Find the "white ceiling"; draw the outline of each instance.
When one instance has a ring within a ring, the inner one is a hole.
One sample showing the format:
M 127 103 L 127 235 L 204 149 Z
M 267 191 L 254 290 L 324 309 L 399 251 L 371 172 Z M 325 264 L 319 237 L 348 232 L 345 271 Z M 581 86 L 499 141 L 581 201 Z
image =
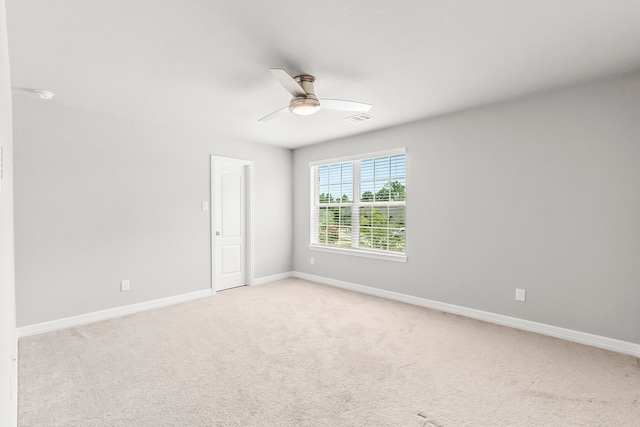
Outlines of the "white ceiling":
M 382 128 L 578 82 L 640 69 L 640 0 L 405 0 L 396 2 L 380 0 L 6 0 L 12 80 L 13 87 L 47 89 L 57 95 L 50 102 L 143 120 L 212 131 L 217 137 L 247 140 L 291 148 Z M 267 122 L 257 122 L 260 117 L 287 105 L 290 96 L 270 74 L 268 68 L 284 68 L 292 74 L 308 73 L 317 77 L 316 92 L 321 97 L 353 100 L 374 104 L 369 114 L 376 119 L 358 124 L 341 120 L 353 114 L 324 110 L 313 116 L 301 117 L 288 114 Z

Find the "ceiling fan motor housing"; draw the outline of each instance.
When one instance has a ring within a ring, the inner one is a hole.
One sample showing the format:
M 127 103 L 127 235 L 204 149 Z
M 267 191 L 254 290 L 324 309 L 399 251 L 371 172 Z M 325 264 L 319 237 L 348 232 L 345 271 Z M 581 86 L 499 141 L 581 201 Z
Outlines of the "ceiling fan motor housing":
M 313 76 L 307 75 L 300 75 L 293 78 L 300 84 L 300 85 L 306 93 L 306 96 L 293 97 L 289 104 L 289 110 L 294 113 L 300 115 L 310 115 L 315 113 L 320 110 L 320 103 L 315 93 L 314 87 L 315 79 Z

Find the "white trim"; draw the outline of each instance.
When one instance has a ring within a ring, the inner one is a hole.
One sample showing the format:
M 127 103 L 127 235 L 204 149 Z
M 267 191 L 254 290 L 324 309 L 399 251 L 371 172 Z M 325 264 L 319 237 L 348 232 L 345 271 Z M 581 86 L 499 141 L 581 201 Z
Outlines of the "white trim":
M 363 257 L 400 262 L 407 262 L 407 257 L 403 254 L 394 254 L 391 252 L 376 252 L 353 248 L 346 248 L 335 246 L 326 246 L 315 244 L 311 244 L 307 246 L 311 250 L 349 255 Z
M 254 286 L 254 266 L 255 264 L 254 249 L 254 193 L 255 195 L 254 179 L 255 172 L 254 167 L 254 162 L 251 161 L 245 165 L 246 171 L 246 222 L 246 241 L 247 249 L 246 247 L 247 258 L 246 262 L 247 268 L 247 272 L 246 280 L 248 286 Z
M 326 159 L 314 161 L 309 162 L 309 167 L 334 163 L 349 162 L 347 161 L 356 160 L 367 159 L 377 157 L 391 156 L 395 155 L 406 154 L 406 149 L 407 148 L 403 147 L 387 150 L 375 152 L 363 153 L 340 157 L 336 158 Z
M 26 326 L 17 328 L 17 334 L 19 338 L 34 335 L 91 323 L 114 318 L 180 303 L 210 296 L 214 294 L 210 288 L 204 290 L 138 303 L 70 317 Z
M 253 283 L 254 286 L 261 285 L 293 277 L 294 273 L 291 271 L 287 272 L 281 273 L 275 275 L 267 276 L 255 279 Z
M 561 339 L 630 355 L 640 358 L 640 344 L 633 343 L 606 337 L 535 322 L 469 308 L 390 291 L 299 272 L 294 272 L 293 276 L 299 278 L 344 289 L 402 302 L 463 316 L 496 324 L 536 333 Z

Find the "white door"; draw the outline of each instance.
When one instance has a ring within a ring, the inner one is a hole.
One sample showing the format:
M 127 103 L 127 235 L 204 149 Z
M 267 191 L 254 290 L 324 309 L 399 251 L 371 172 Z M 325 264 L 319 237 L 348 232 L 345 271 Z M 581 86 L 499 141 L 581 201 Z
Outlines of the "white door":
M 237 287 L 247 284 L 246 279 L 246 203 L 246 162 L 241 160 L 215 157 L 213 164 L 214 168 L 213 191 L 213 219 L 214 273 L 214 286 L 216 291 Z

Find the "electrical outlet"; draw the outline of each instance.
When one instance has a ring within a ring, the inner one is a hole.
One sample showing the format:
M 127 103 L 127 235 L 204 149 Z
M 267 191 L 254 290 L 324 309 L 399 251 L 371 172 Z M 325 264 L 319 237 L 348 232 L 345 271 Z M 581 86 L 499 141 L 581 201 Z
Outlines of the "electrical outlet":
M 207 201 L 203 201 L 202 204 L 202 209 L 203 211 L 207 211 L 209 208 L 208 202 Z
M 523 289 L 516 289 L 515 299 L 518 301 L 525 302 L 526 298 L 526 291 Z
M 313 265 L 314 265 L 315 259 L 314 261 L 314 257 L 310 257 L 310 264 Z
M 128 280 L 122 280 L 121 283 L 121 292 L 128 291 L 129 291 L 130 287 L 130 281 Z

